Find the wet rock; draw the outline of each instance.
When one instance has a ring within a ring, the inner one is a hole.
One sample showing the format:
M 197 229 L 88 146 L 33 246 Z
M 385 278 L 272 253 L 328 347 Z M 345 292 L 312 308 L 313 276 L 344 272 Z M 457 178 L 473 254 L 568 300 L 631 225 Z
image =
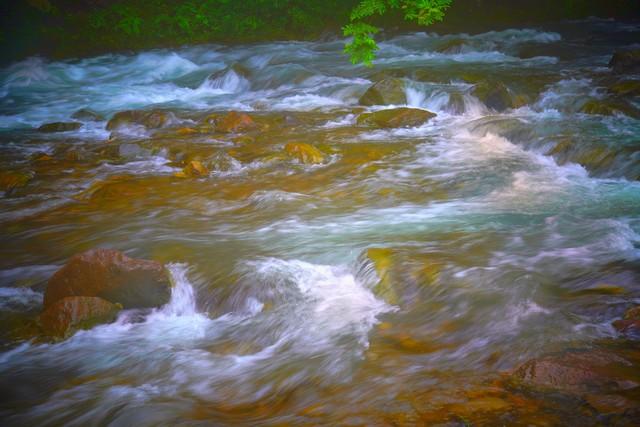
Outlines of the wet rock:
M 104 117 L 97 113 L 92 110 L 85 108 L 75 111 L 71 117 L 72 118 L 77 120 L 90 121 L 100 121 L 104 120 Z
M 66 338 L 79 329 L 89 329 L 99 324 L 110 323 L 114 321 L 122 307 L 120 304 L 114 304 L 104 299 L 97 297 L 74 296 L 63 298 L 52 303 L 40 316 L 39 320 L 44 333 L 49 336 L 57 338 Z
M 472 94 L 485 104 L 489 108 L 495 111 L 500 112 L 516 107 L 512 93 L 505 85 L 499 82 L 490 82 L 484 81 L 477 84 L 474 88 Z
M 521 366 L 514 372 L 513 377 L 529 385 L 545 388 L 555 389 L 577 394 L 598 390 L 625 390 L 640 386 L 640 371 L 633 369 L 634 363 L 621 355 L 611 351 L 597 349 L 593 350 L 570 350 L 563 353 L 549 355 L 528 361 Z
M 635 320 L 629 319 L 623 319 L 621 320 L 617 320 L 612 323 L 612 326 L 619 332 L 626 335 L 640 335 L 640 320 L 636 319 Z
M 183 169 L 182 171 L 176 173 L 175 176 L 181 178 L 200 178 L 209 176 L 209 170 L 201 162 L 197 160 L 193 160 L 188 163 Z
M 430 119 L 436 116 L 436 114 L 428 111 L 414 108 L 401 107 L 401 108 L 382 110 L 370 113 L 362 113 L 357 119 L 357 123 L 361 125 L 370 125 L 381 128 L 413 127 L 422 125 Z
M 34 175 L 32 172 L 26 171 L 0 171 L 0 191 L 7 193 L 12 191 L 17 188 L 20 188 L 25 186 L 33 179 Z
M 610 85 L 608 89 L 611 93 L 622 96 L 640 96 L 640 80 L 622 80 Z
M 135 125 L 143 126 L 147 129 L 156 129 L 164 127 L 170 124 L 174 118 L 170 112 L 159 110 L 143 111 L 145 110 L 129 110 L 125 111 L 117 112 L 108 122 L 106 126 L 106 130 L 115 130 L 121 127 Z
M 303 143 L 290 143 L 285 145 L 284 150 L 288 156 L 297 160 L 301 163 L 306 164 L 316 164 L 323 163 L 326 157 L 325 154 L 315 147 L 309 144 Z
M 626 311 L 623 318 L 626 320 L 640 320 L 640 306 L 636 306 Z
M 383 299 L 388 303 L 392 305 L 397 305 L 399 301 L 398 294 L 393 284 L 391 277 L 391 270 L 393 263 L 393 250 L 389 248 L 368 248 L 364 254 L 364 260 L 371 263 L 379 280 L 373 290 L 375 295 Z
M 633 118 L 640 119 L 640 111 L 635 108 L 629 103 L 621 99 L 613 100 L 591 100 L 587 102 L 580 108 L 579 112 L 587 114 L 611 116 L 617 114 L 623 114 Z
M 640 306 L 636 306 L 626 311 L 622 319 L 617 320 L 612 323 L 612 326 L 618 331 L 623 334 L 627 335 L 640 336 Z
M 82 124 L 78 122 L 55 122 L 49 123 L 44 124 L 37 129 L 40 132 L 47 133 L 51 133 L 72 131 L 76 130 L 82 127 Z
M 164 304 L 169 301 L 171 290 L 171 284 L 164 268 L 160 263 L 148 260 L 130 258 L 118 251 L 106 249 L 94 249 L 74 256 L 59 270 L 52 276 L 47 285 L 44 297 L 44 307 L 48 308 L 54 303 L 66 297 L 73 296 L 99 297 L 114 303 L 120 303 L 125 308 L 137 308 L 156 307 Z
M 223 133 L 236 133 L 258 129 L 258 126 L 250 116 L 244 113 L 232 111 L 217 120 L 215 124 L 215 131 Z
M 372 85 L 362 96 L 359 100 L 360 105 L 370 106 L 375 105 L 407 104 L 405 89 L 405 84 L 403 80 L 395 78 L 386 78 Z
M 608 65 L 616 73 L 640 73 L 640 49 L 632 49 L 630 50 L 619 50 L 614 53 Z

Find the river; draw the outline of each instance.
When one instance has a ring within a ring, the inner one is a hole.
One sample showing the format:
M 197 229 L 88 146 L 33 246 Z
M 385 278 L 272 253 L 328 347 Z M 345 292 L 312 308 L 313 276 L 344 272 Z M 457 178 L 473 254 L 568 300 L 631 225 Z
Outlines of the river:
M 624 114 L 584 114 L 584 103 L 609 97 L 603 84 L 611 54 L 620 47 L 638 47 L 640 26 L 593 19 L 529 29 L 513 29 L 472 35 L 404 34 L 384 40 L 373 68 L 349 65 L 341 40 L 228 46 L 208 45 L 62 61 L 30 58 L 0 70 L 0 162 L 3 170 L 27 174 L 30 182 L 0 197 L 0 319 L 0 415 L 8 425 L 139 425 L 414 425 L 440 422 L 554 425 L 569 417 L 592 419 L 555 395 L 521 397 L 493 383 L 525 361 L 547 352 L 618 337 L 611 323 L 640 298 L 640 120 Z M 58 343 L 31 341 L 19 329 L 40 312 L 44 282 L 72 255 L 99 246 L 166 263 L 175 283 L 171 303 L 152 311 L 125 310 L 115 323 L 96 327 Z M 390 76 L 403 79 L 408 106 L 436 112 L 437 116 L 418 128 L 371 129 L 357 124 L 357 114 L 390 106 L 358 107 L 358 99 L 374 81 Z M 215 134 L 178 135 L 174 129 L 193 126 L 210 112 L 246 111 L 266 129 L 247 138 Z M 155 131 L 133 126 L 111 136 L 105 121 L 118 111 L 147 108 L 169 110 L 173 126 Z M 497 79 L 519 94 L 517 107 L 495 113 L 473 94 L 474 83 Z M 79 130 L 47 134 L 34 130 L 45 122 L 67 121 L 80 108 L 90 108 L 105 119 L 83 121 Z M 327 155 L 324 161 L 310 166 L 281 156 L 285 143 L 311 143 Z M 182 155 L 199 157 L 211 171 L 206 178 L 177 178 Z M 393 297 L 374 291 L 380 277 L 368 256 L 381 258 Z M 478 415 L 464 401 L 478 395 L 488 411 Z

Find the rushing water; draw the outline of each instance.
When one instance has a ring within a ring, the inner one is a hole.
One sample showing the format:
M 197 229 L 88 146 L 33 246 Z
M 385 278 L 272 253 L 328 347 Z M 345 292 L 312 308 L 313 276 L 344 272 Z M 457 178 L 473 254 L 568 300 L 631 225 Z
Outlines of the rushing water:
M 608 96 L 597 82 L 610 71 L 605 67 L 614 49 L 640 41 L 640 26 L 593 20 L 539 29 L 517 29 L 473 35 L 406 34 L 384 41 L 373 69 L 349 65 L 342 53 L 343 41 L 235 46 L 201 46 L 56 62 L 34 57 L 0 70 L 0 161 L 3 169 L 31 173 L 31 182 L 0 199 L 0 308 L 4 322 L 0 358 L 0 414 L 9 425 L 68 425 L 355 424 L 414 423 L 409 415 L 442 401 L 457 402 L 454 390 L 490 379 L 543 352 L 617 336 L 610 323 L 640 297 L 640 182 L 640 121 L 622 114 L 610 116 L 582 114 L 579 108 L 587 101 Z M 109 247 L 167 263 L 175 284 L 170 304 L 152 311 L 124 311 L 115 324 L 99 326 L 55 345 L 30 342 L 20 337 L 20 326 L 41 310 L 43 282 L 71 255 L 93 247 Z M 239 144 L 219 135 L 176 138 L 135 127 L 111 140 L 104 121 L 88 121 L 77 131 L 43 135 L 33 130 L 45 122 L 68 121 L 76 110 L 88 107 L 107 118 L 119 110 L 153 107 L 172 110 L 176 126 L 189 126 L 212 110 L 246 110 L 274 124 L 252 142 Z M 405 78 L 408 105 L 436 112 L 439 116 L 418 128 L 377 130 L 355 126 L 358 97 L 384 72 Z M 473 95 L 469 75 L 501 79 L 527 96 L 523 106 L 496 115 Z M 308 166 L 272 158 L 290 141 L 313 143 L 330 155 L 326 164 Z M 565 140 L 579 140 L 578 152 L 601 148 L 613 158 L 592 168 L 549 155 L 550 149 Z M 212 171 L 207 179 L 180 179 L 171 157 L 176 148 L 209 159 Z M 364 253 L 370 248 L 388 248 L 389 275 L 397 296 L 392 300 L 373 292 L 379 278 Z M 122 142 L 144 147 L 131 156 L 123 155 Z M 416 398 L 429 390 L 439 392 L 435 397 Z M 45 154 L 54 158 L 46 163 L 33 160 Z

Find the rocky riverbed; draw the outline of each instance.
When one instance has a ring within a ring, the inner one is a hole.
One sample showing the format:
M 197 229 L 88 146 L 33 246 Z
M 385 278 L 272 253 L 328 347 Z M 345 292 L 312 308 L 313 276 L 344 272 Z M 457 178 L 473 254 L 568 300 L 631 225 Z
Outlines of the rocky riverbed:
M 55 62 L 35 57 L 0 70 L 0 215 L 2 246 L 0 261 L 0 415 L 7 425 L 630 425 L 640 421 L 640 76 L 638 66 L 639 25 L 597 19 L 471 35 L 406 34 L 385 40 L 373 68 L 348 65 L 340 41 L 233 46 L 200 46 Z

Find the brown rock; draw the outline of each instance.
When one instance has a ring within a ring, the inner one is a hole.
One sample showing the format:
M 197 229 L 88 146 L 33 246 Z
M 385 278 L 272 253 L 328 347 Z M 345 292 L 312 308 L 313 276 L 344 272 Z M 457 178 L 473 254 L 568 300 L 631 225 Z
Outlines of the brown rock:
M 108 121 L 106 128 L 108 130 L 114 130 L 120 127 L 131 125 L 139 125 L 143 126 L 147 129 L 156 129 L 164 127 L 170 123 L 173 117 L 171 113 L 165 111 L 157 110 L 146 111 L 142 110 L 129 110 L 118 112 Z
M 325 159 L 325 154 L 315 147 L 309 144 L 303 143 L 290 143 L 285 145 L 285 151 L 289 157 L 295 158 L 300 162 L 304 164 L 317 164 L 322 163 Z
M 215 129 L 219 132 L 226 133 L 234 133 L 252 130 L 256 129 L 258 126 L 248 114 L 232 111 L 217 121 Z
M 613 55 L 608 65 L 612 68 L 615 73 L 636 73 L 640 72 L 640 49 L 634 49 L 630 50 L 624 50 L 616 51 Z
M 59 270 L 52 277 L 48 282 L 44 297 L 44 307 L 47 308 L 60 299 L 70 296 L 84 296 L 99 297 L 114 303 L 120 303 L 125 308 L 136 308 L 155 307 L 167 303 L 170 297 L 171 287 L 169 279 L 162 264 L 154 261 L 130 258 L 118 251 L 106 249 L 94 249 L 74 256 Z
M 425 110 L 405 107 L 389 109 L 374 112 L 361 114 L 357 119 L 358 124 L 372 125 L 376 127 L 383 128 L 413 127 L 422 125 L 430 119 L 436 116 L 436 114 Z
M 640 333 L 640 320 L 636 319 L 626 319 L 622 320 L 617 320 L 612 323 L 613 327 L 620 332 L 625 334 L 632 333 Z
M 640 320 L 640 305 L 635 307 L 634 307 L 626 311 L 623 318 L 626 320 Z
M 122 306 L 97 297 L 72 296 L 63 298 L 51 304 L 40 316 L 40 323 L 45 334 L 53 337 L 64 338 L 70 335 L 78 329 L 88 329 L 99 324 L 114 322 L 118 313 L 122 308 Z
M 633 368 L 633 363 L 612 351 L 598 350 L 571 350 L 563 353 L 549 355 L 528 361 L 522 365 L 514 372 L 513 377 L 531 385 L 577 393 L 587 392 L 595 388 L 602 388 L 622 390 L 639 386 L 640 377 L 636 374 L 630 376 L 626 374 Z
M 176 173 L 175 176 L 180 178 L 197 177 L 205 177 L 209 175 L 209 170 L 199 161 L 195 160 L 190 162 L 184 167 L 182 171 Z
M 76 130 L 82 127 L 82 124 L 77 122 L 55 122 L 49 123 L 44 124 L 37 129 L 40 132 L 48 133 L 63 132 L 71 131 Z

